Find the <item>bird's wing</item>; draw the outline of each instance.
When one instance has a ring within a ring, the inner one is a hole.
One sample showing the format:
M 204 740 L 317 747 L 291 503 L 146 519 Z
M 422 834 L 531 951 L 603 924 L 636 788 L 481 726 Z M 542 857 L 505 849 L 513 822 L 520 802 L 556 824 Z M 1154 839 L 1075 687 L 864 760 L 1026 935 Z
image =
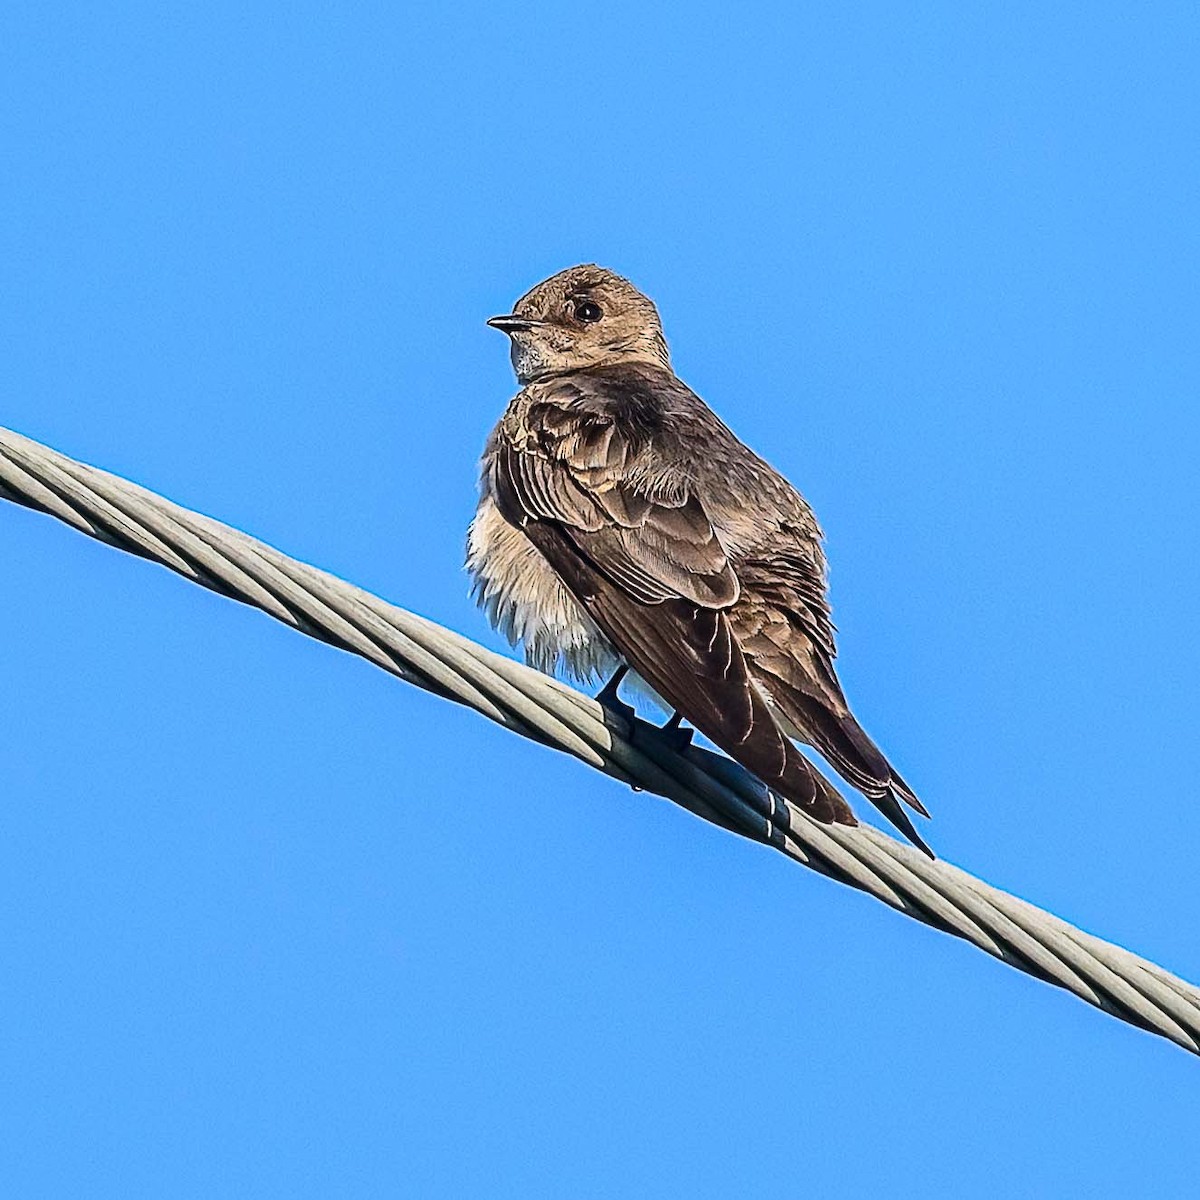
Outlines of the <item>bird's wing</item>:
M 519 436 L 501 437 L 492 456 L 492 478 L 501 514 L 527 534 L 573 594 L 640 676 L 697 728 L 759 778 L 821 821 L 855 824 L 853 814 L 838 793 L 816 772 L 781 730 L 750 674 L 728 616 L 740 593 L 739 581 L 700 501 L 675 477 L 654 477 L 639 469 L 639 433 L 622 428 L 612 414 L 544 404 L 527 409 Z
M 829 621 L 821 566 L 804 539 L 781 529 L 766 550 L 737 561 L 743 593 L 730 615 L 734 632 L 744 652 L 751 676 L 772 700 L 789 733 L 818 750 L 852 786 L 856 787 L 916 844 L 925 848 L 900 802 L 927 816 L 928 812 L 853 716 L 834 670 L 833 628 Z

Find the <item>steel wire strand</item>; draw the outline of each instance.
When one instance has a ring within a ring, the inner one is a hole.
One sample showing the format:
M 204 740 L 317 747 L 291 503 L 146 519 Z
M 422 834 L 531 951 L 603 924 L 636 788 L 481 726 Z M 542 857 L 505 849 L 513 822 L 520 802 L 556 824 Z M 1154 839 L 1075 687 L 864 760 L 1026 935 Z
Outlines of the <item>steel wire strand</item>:
M 681 746 L 647 722 L 613 713 L 586 695 L 233 529 L 116 476 L 81 463 L 11 431 L 0 429 L 0 496 L 59 518 L 86 534 L 167 567 L 196 583 L 255 607 L 313 637 L 358 655 L 412 684 L 472 708 L 517 733 L 566 752 L 632 786 L 670 799 L 708 821 L 778 850 L 820 873 L 865 892 L 909 916 L 969 941 L 989 954 L 1200 1055 L 1200 990 L 1156 965 L 985 883 L 945 861 L 934 861 L 870 826 L 824 826 L 775 796 L 732 761 L 699 747 Z

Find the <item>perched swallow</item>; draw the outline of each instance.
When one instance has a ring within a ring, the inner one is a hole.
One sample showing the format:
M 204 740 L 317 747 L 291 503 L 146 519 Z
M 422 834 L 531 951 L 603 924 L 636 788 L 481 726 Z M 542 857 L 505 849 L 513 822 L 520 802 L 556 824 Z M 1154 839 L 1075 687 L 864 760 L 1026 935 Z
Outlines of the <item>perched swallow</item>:
M 468 538 L 468 568 L 489 618 L 541 670 L 562 666 L 580 679 L 626 665 L 691 724 L 768 786 L 819 821 L 857 824 L 848 803 L 795 747 L 792 738 L 814 748 L 931 858 L 901 803 L 927 817 L 925 808 L 853 717 L 837 678 L 821 530 L 808 504 L 788 481 L 744 445 L 674 373 L 656 306 L 624 278 L 592 264 L 557 273 L 522 296 L 512 312 L 487 322 L 509 335 L 519 390 L 488 440 L 482 463 L 480 501 Z

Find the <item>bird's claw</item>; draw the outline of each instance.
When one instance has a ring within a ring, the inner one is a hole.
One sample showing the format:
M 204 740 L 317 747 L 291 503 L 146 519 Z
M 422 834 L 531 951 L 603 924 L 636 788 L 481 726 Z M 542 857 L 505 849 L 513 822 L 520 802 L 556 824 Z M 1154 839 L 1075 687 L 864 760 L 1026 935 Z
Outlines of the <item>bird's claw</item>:
M 622 718 L 627 722 L 632 723 L 636 716 L 636 710 L 619 698 L 619 688 L 621 683 L 628 671 L 628 667 L 623 666 L 618 669 L 595 697 L 596 701 L 604 708 Z
M 680 753 L 691 745 L 695 730 L 682 728 L 682 716 L 677 710 L 672 716 L 659 730 L 660 736 L 676 753 Z

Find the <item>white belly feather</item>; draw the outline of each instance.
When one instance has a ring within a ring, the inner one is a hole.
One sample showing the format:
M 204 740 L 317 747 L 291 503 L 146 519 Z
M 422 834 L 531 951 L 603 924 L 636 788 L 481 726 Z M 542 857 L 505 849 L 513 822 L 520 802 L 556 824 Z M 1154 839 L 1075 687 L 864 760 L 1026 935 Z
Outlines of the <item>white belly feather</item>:
M 502 517 L 492 498 L 484 494 L 468 533 L 467 568 L 473 577 L 472 595 L 485 611 L 492 625 L 514 645 L 522 643 L 528 664 L 552 674 L 560 666 L 582 682 L 610 673 L 620 658 L 529 539 Z

